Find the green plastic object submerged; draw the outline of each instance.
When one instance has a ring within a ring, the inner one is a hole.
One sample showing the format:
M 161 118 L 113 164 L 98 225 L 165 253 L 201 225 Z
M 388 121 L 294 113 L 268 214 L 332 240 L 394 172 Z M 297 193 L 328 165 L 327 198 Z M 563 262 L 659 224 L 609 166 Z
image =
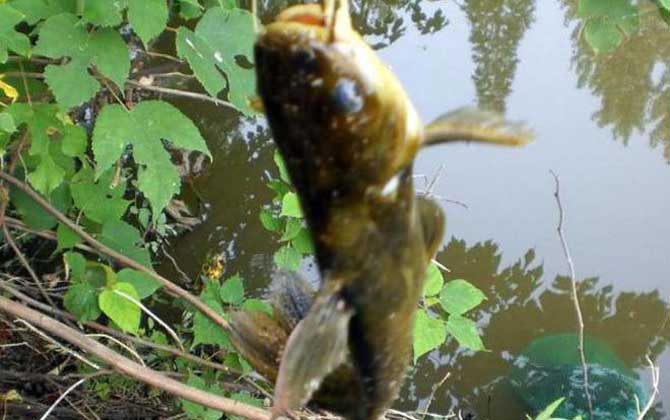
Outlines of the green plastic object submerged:
M 516 361 L 508 379 L 515 392 L 529 407 L 534 413 L 538 413 L 554 401 L 565 396 L 565 400 L 554 413 L 554 417 L 571 418 L 580 415 L 585 419 L 598 420 L 633 420 L 637 419 L 636 396 L 640 403 L 643 407 L 648 397 L 635 372 L 627 368 L 625 364 L 607 343 L 597 338 L 585 337 L 585 349 L 590 393 L 593 405 L 593 418 L 589 416 L 588 404 L 583 385 L 583 375 L 578 350 L 578 338 L 576 334 L 558 334 L 539 338 L 531 342 Z

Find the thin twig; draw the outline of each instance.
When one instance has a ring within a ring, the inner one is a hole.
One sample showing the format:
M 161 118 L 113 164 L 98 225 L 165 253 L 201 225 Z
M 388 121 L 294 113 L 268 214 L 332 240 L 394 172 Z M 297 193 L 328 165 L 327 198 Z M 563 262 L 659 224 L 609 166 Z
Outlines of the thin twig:
M 128 335 L 93 321 L 84 323 L 85 326 L 122 340 L 127 340 L 139 345 L 168 353 L 203 366 L 218 370 L 225 373 L 239 376 L 243 374 L 224 365 L 206 360 L 191 354 L 169 346 L 159 344 L 144 340 L 140 338 Z M 43 311 L 60 317 L 66 319 L 76 321 L 76 317 L 68 313 L 49 306 L 28 296 L 8 285 L 4 282 L 0 282 L 0 289 L 4 290 L 29 305 L 37 308 Z
M 154 271 L 99 242 L 75 223 L 68 218 L 55 208 L 29 186 L 23 182 L 4 172 L 0 172 L 0 179 L 1 179 L 11 184 L 26 194 L 45 210 L 63 224 L 72 230 L 86 242 L 98 251 L 112 258 L 122 265 L 147 274 L 160 283 L 169 291 L 184 299 L 202 313 L 227 332 L 231 332 L 230 324 L 219 314 L 203 302 L 189 292 L 158 274 Z
M 588 371 L 587 363 L 585 354 L 584 333 L 584 322 L 581 307 L 579 301 L 576 276 L 574 266 L 568 245 L 564 235 L 563 226 L 565 214 L 560 197 L 560 180 L 555 172 L 552 169 L 550 172 L 554 178 L 555 182 L 555 190 L 554 195 L 559 211 L 559 218 L 557 230 L 565 257 L 569 268 L 572 294 L 572 299 L 577 319 L 578 327 L 578 350 L 580 357 L 583 376 L 583 384 L 589 411 L 589 417 L 593 419 L 593 406 L 592 399 L 589 388 Z
M 5 224 L 2 225 L 2 230 L 6 241 L 17 257 L 21 263 L 24 268 L 29 274 L 38 288 L 40 292 L 45 299 L 51 306 L 55 307 L 54 303 L 43 286 L 39 278 L 32 268 L 30 264 L 26 258 L 16 244 L 9 230 Z
M 64 391 L 59 397 L 40 418 L 40 420 L 45 420 L 51 413 L 55 408 L 67 395 L 84 382 L 90 378 L 86 377 L 88 378 L 83 378 L 76 382 Z
M 425 408 L 422 413 L 421 420 L 424 420 L 429 410 L 434 398 L 437 391 L 446 381 L 450 376 L 450 372 L 447 372 L 444 376 L 438 383 L 433 386 L 430 395 L 429 395 L 427 404 Z
M 136 358 L 138 362 L 144 366 L 146 366 L 141 356 L 133 349 L 118 339 L 106 334 L 96 333 L 98 334 L 86 334 L 87 337 L 96 337 L 105 338 L 113 342 L 121 347 Z
M 162 326 L 173 339 L 180 349 L 180 350 L 184 351 L 184 348 L 178 336 L 161 318 L 156 315 L 138 300 L 127 294 L 123 292 L 118 290 L 114 290 L 114 293 L 118 295 L 131 302 L 137 306 L 155 321 Z
M 230 414 L 246 417 L 253 420 L 269 420 L 269 413 L 264 410 L 191 387 L 132 361 L 60 322 L 54 319 L 6 298 L 0 296 L 0 310 L 28 321 L 98 357 L 117 371 L 129 377 L 155 387 L 184 399 Z
M 37 230 L 29 228 L 26 224 L 19 220 L 5 215 L 5 223 L 10 227 L 14 229 L 29 233 L 40 237 L 46 239 L 54 241 L 58 241 L 57 235 L 55 232 L 48 230 Z M 92 253 L 96 253 L 96 250 L 84 244 L 76 244 L 75 247 L 84 251 Z
M 230 102 L 213 97 L 203 94 L 182 90 L 151 85 L 145 85 L 133 80 L 129 80 L 125 83 L 134 87 L 145 90 L 152 91 L 169 95 L 183 97 L 205 101 L 213 103 L 217 105 L 228 107 L 240 111 L 237 107 Z
M 16 322 L 21 323 L 34 332 L 46 341 L 61 349 L 66 353 L 67 353 L 86 364 L 95 369 L 100 369 L 100 366 L 90 361 L 75 351 L 63 345 L 35 327 L 28 322 L 22 319 L 17 319 Z
M 659 393 L 660 373 L 660 368 L 654 364 L 647 354 L 646 359 L 650 367 L 652 378 L 652 393 L 649 398 L 643 410 L 640 412 L 639 405 L 639 401 L 636 395 L 636 403 L 638 407 L 638 415 L 637 420 L 643 420 L 645 416 L 651 409 Z

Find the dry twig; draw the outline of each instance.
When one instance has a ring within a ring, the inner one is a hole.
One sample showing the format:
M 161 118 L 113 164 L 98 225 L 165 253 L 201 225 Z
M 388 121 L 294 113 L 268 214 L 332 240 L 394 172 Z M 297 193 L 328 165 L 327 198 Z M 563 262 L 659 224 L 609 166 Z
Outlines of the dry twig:
M 559 218 L 557 230 L 561 243 L 564 255 L 566 259 L 569 268 L 573 303 L 577 319 L 578 327 L 578 339 L 579 341 L 578 348 L 583 376 L 583 384 L 589 412 L 589 417 L 593 419 L 593 406 L 592 399 L 589 388 L 588 374 L 588 370 L 585 353 L 584 344 L 584 322 L 581 307 L 579 301 L 576 276 L 574 266 L 568 245 L 564 235 L 563 226 L 565 214 L 560 197 L 560 181 L 556 173 L 552 170 L 550 172 L 554 178 L 555 182 L 555 190 L 554 195 L 559 212 Z
M 644 409 L 640 410 L 639 401 L 636 395 L 636 402 L 638 415 L 637 420 L 643 420 L 645 416 L 651 409 L 655 401 L 658 396 L 659 391 L 660 373 L 660 368 L 654 364 L 647 354 L 646 359 L 650 367 L 652 378 L 652 393 L 649 397 Z

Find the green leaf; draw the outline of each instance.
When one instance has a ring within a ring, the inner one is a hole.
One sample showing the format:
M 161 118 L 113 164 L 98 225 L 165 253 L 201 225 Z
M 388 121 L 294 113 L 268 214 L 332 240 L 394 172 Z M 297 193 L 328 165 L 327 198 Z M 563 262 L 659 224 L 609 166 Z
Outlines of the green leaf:
M 42 157 L 37 167 L 28 175 L 28 179 L 31 185 L 38 191 L 47 194 L 60 186 L 64 178 L 65 173 L 64 169 L 57 165 L 53 158 L 48 154 L 42 155 Z
M 659 0 L 659 4 L 665 9 L 670 11 L 670 0 Z
M 10 200 L 20 215 L 23 222 L 30 227 L 37 230 L 44 230 L 51 229 L 56 226 L 57 222 L 55 218 L 48 213 L 31 198 L 20 190 L 12 187 L 10 190 Z M 69 207 L 71 203 L 71 198 L 69 189 L 66 184 L 62 184 L 48 195 L 47 201 L 49 202 L 60 211 L 66 211 Z
M 244 287 L 242 282 L 242 278 L 238 275 L 236 275 L 226 280 L 221 286 L 220 291 L 220 298 L 224 303 L 228 303 L 234 305 L 239 305 L 243 302 L 244 298 Z
M 286 224 L 285 229 L 280 241 L 287 241 L 295 239 L 302 229 L 303 224 L 302 219 L 292 218 L 288 218 Z
M 88 143 L 86 132 L 83 127 L 72 125 L 65 125 L 63 128 L 62 147 L 62 151 L 64 155 L 72 157 L 78 157 L 84 159 Z
M 33 53 L 56 59 L 65 56 L 74 57 L 81 56 L 83 52 L 87 49 L 88 41 L 88 33 L 83 25 L 77 25 L 79 19 L 71 13 L 62 13 L 48 18 L 41 27 L 39 33 L 39 37 Z
M 439 294 L 442 289 L 444 282 L 444 280 L 441 272 L 437 265 L 431 262 L 428 266 L 424 283 L 424 290 L 423 295 L 426 297 L 430 297 Z
M 611 21 L 605 18 L 595 18 L 597 19 L 592 19 L 587 22 L 584 31 L 584 35 L 587 42 L 597 54 L 605 53 L 609 53 L 615 50 L 623 41 L 623 36 L 615 24 Z
M 17 129 L 13 118 L 12 115 L 6 112 L 2 112 L 1 114 L 0 112 L 0 130 L 10 134 L 15 132 Z
M 135 300 L 139 300 L 139 297 L 134 287 L 128 283 L 118 282 L 110 287 L 104 289 L 100 294 L 98 298 L 99 306 L 103 313 L 109 317 L 121 330 L 134 334 L 138 333 L 141 317 L 141 310 L 138 305 L 120 294 L 124 294 Z
M 142 243 L 142 238 L 138 230 L 132 226 L 120 220 L 110 219 L 103 226 L 100 239 L 101 242 L 120 253 L 151 269 L 151 262 L 150 255 L 148 250 L 138 245 Z
M 11 6 L 6 4 L 0 4 L 0 63 L 4 63 L 7 59 L 7 49 L 11 50 L 24 56 L 30 54 L 30 39 L 24 34 L 16 31 L 14 27 L 24 19 L 25 15 Z
M 57 0 L 55 1 L 51 0 L 47 1 L 43 0 L 12 0 L 10 5 L 25 15 L 26 22 L 30 25 L 34 25 L 40 20 L 65 12 L 75 12 L 74 2 L 70 0 L 70 1 Z
M 291 183 L 290 177 L 284 160 L 279 151 L 276 149 L 273 155 L 273 160 L 279 171 L 280 177 L 281 180 L 288 184 L 292 184 Z
M 249 393 L 245 391 L 241 391 L 243 392 L 238 392 L 231 394 L 230 398 L 233 400 L 252 406 L 263 408 L 263 400 L 254 397 Z M 232 420 L 244 420 L 247 418 L 233 415 L 231 415 L 228 417 Z
M 71 248 L 80 243 L 81 243 L 82 239 L 72 230 L 66 226 L 62 224 L 58 224 L 57 231 L 57 250 L 61 250 Z
M 179 192 L 181 185 L 179 174 L 162 143 L 163 139 L 171 141 L 175 146 L 185 149 L 200 151 L 211 157 L 204 140 L 191 120 L 170 104 L 160 101 L 142 101 L 129 114 L 119 105 L 108 105 L 101 112 L 97 120 L 93 136 L 92 147 L 98 165 L 95 172 L 97 176 L 114 164 L 128 144 L 132 144 L 135 161 L 140 165 L 138 177 L 138 187 L 144 193 L 151 204 L 154 214 L 160 213 L 174 195 Z
M 247 116 L 252 116 L 258 112 L 251 106 L 251 99 L 256 97 L 256 79 L 255 72 L 251 69 L 240 67 L 235 61 L 228 59 L 224 59 L 223 63 L 219 67 L 226 73 L 229 83 L 229 89 L 228 96 L 231 103 L 240 111 Z
M 110 29 L 102 29 L 97 31 L 91 36 L 87 52 L 91 55 L 93 63 L 100 73 L 114 82 L 119 88 L 123 89 L 130 70 L 130 52 L 126 43 L 117 31 Z M 87 4 L 91 4 L 90 0 Z
M 109 265 L 90 261 L 86 261 L 85 280 L 97 288 L 110 287 L 117 282 L 117 278 L 116 274 Z
M 119 281 L 133 285 L 138 295 L 139 299 L 144 299 L 150 296 L 162 286 L 160 283 L 147 274 L 136 270 L 126 268 L 117 273 L 117 277 Z
M 118 181 L 116 186 L 112 186 L 115 174 L 113 170 L 109 170 L 102 175 L 97 183 L 94 180 L 94 174 L 92 169 L 85 165 L 78 173 L 73 176 L 71 183 L 72 195 L 76 206 L 83 211 L 87 218 L 97 223 L 102 224 L 108 221 L 120 219 L 125 213 L 129 205 L 130 201 L 123 199 L 125 191 L 125 180 Z
M 64 259 L 66 263 L 69 268 L 71 282 L 81 282 L 85 280 L 86 264 L 86 259 L 79 253 L 70 251 L 64 254 Z
M 296 237 L 291 242 L 293 246 L 300 254 L 314 254 L 314 247 L 310 232 L 307 228 L 302 228 Z
M 122 23 L 122 11 L 125 5 L 125 1 L 111 0 L 90 0 L 85 2 L 82 16 L 82 20 L 95 26 L 100 26 L 107 27 L 116 26 Z
M 282 202 L 282 206 L 280 215 L 285 216 L 299 218 L 303 217 L 298 197 L 294 192 L 290 192 L 283 196 Z
M 289 245 L 284 245 L 275 253 L 274 257 L 274 261 L 278 268 L 283 268 L 295 271 L 299 270 L 302 259 L 301 254 L 293 247 Z
M 90 99 L 96 94 L 100 87 L 99 82 L 89 74 L 87 69 L 88 63 L 80 59 L 74 59 L 64 65 L 49 65 L 45 68 L 44 75 L 47 83 L 54 94 L 58 103 L 64 111 L 82 104 Z M 76 90 L 73 86 L 77 86 Z
M 262 225 L 266 229 L 273 232 L 277 232 L 281 231 L 283 226 L 282 219 L 275 216 L 273 214 L 270 210 L 266 208 L 262 208 L 259 215 L 260 220 Z
M 211 409 L 184 399 L 180 399 L 182 407 L 189 420 L 218 420 L 222 417 L 223 413 L 219 411 Z M 221 389 L 217 385 L 208 386 L 203 379 L 191 373 L 188 378 L 187 385 L 205 391 L 218 395 L 222 395 Z
M 176 40 L 176 47 L 178 56 L 187 60 L 191 68 L 200 82 L 208 93 L 214 97 L 226 86 L 226 80 L 223 75 L 217 67 L 217 61 L 222 59 L 222 55 L 216 53 L 212 47 L 208 43 L 195 33 L 184 27 L 180 27 L 177 31 Z
M 166 0 L 128 0 L 128 19 L 130 24 L 135 32 L 140 38 L 146 46 L 154 38 L 163 32 L 167 24 L 168 18 L 168 9 Z
M 551 420 L 551 418 L 553 414 L 563 402 L 566 398 L 561 398 L 553 402 L 548 406 L 540 413 L 536 416 L 535 420 Z
M 274 314 L 272 306 L 266 302 L 262 300 L 254 298 L 249 299 L 245 300 L 241 307 L 243 310 L 252 311 L 263 312 L 271 316 Z
M 211 344 L 220 346 L 230 350 L 232 346 L 229 338 L 224 330 L 200 312 L 196 311 L 193 318 L 193 342 L 191 348 L 193 348 L 199 344 Z M 223 307 L 220 301 L 220 286 L 215 282 L 209 281 L 200 296 L 201 300 L 220 315 L 224 315 Z
M 424 309 L 419 309 L 417 312 L 414 325 L 414 333 L 413 350 L 415 363 L 423 355 L 439 347 L 446 339 L 446 329 L 443 321 L 429 316 Z
M 440 294 L 440 302 L 443 309 L 452 315 L 461 315 L 472 309 L 481 303 L 486 297 L 483 292 L 465 280 L 459 279 L 450 281 L 445 285 Z
M 79 322 L 84 322 L 97 319 L 102 314 L 98 305 L 98 291 L 94 286 L 87 282 L 78 282 L 70 285 L 63 297 L 63 303 L 65 308 L 77 318 Z
M 482 342 L 475 322 L 459 315 L 450 315 L 446 324 L 447 331 L 456 338 L 460 345 L 469 349 L 476 351 L 485 350 L 484 344 Z

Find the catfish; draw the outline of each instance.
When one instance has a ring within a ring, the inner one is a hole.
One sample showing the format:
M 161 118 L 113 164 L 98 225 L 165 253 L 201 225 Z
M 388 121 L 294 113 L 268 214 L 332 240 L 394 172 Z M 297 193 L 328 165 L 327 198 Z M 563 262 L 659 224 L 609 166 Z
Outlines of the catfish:
M 257 90 L 275 142 L 285 162 L 313 241 L 321 283 L 317 292 L 296 274 L 280 273 L 271 296 L 275 315 L 242 311 L 232 315 L 233 344 L 257 371 L 276 384 L 272 412 L 275 418 L 308 403 L 354 420 L 381 418 L 397 396 L 411 356 L 414 319 L 424 283 L 427 267 L 442 243 L 446 221 L 439 205 L 427 197 L 416 196 L 412 176 L 413 160 L 422 147 L 449 142 L 471 141 L 518 146 L 530 142 L 532 134 L 523 125 L 505 122 L 498 114 L 465 108 L 449 113 L 425 127 L 395 75 L 352 27 L 347 1 L 327 0 L 320 4 L 298 5 L 286 9 L 261 31 L 255 45 Z

